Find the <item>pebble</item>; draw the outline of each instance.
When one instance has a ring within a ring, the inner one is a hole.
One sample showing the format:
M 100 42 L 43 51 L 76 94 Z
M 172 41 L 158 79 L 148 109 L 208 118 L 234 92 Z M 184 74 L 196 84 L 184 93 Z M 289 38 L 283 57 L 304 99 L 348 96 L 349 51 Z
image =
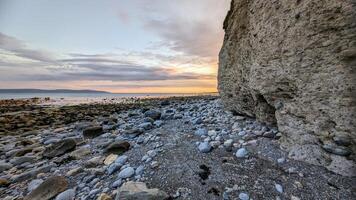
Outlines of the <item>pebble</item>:
M 37 188 L 39 185 L 43 183 L 43 180 L 41 179 L 35 179 L 33 180 L 29 183 L 27 188 L 28 192 L 30 192 Z
M 208 135 L 208 130 L 204 128 L 200 128 L 193 133 L 198 136 Z
M 248 156 L 248 152 L 245 148 L 242 148 L 238 149 L 235 155 L 237 158 L 244 158 Z
M 283 187 L 279 184 L 275 184 L 275 186 L 276 190 L 280 193 L 283 193 Z
M 118 174 L 118 178 L 124 179 L 125 178 L 129 178 L 133 176 L 135 174 L 135 170 L 131 167 L 128 167 L 124 169 Z
M 109 165 L 110 165 L 114 162 L 115 162 L 118 157 L 119 156 L 115 154 L 111 154 L 105 158 L 104 163 L 104 164 L 108 166 Z
M 208 142 L 203 142 L 199 144 L 198 148 L 200 152 L 205 153 L 209 153 L 212 149 L 212 148 Z
M 121 186 L 123 182 L 122 179 L 118 179 L 120 180 L 116 180 L 112 185 L 113 188 L 117 188 Z
M 280 164 L 284 163 L 286 161 L 285 158 L 279 158 L 278 160 L 277 158 L 277 163 Z
M 116 158 L 115 163 L 123 165 L 127 162 L 128 158 L 128 156 L 124 155 L 117 157 L 117 160 Z
M 243 192 L 239 194 L 239 199 L 242 200 L 249 200 L 249 195 L 247 193 L 243 193 Z

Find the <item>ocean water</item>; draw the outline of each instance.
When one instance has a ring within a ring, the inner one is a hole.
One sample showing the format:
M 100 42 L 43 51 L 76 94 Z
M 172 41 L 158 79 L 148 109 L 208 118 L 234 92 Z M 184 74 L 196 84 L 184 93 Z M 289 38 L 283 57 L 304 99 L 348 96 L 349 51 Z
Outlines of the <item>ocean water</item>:
M 130 98 L 148 98 L 161 97 L 186 96 L 209 95 L 214 95 L 214 93 L 199 93 L 201 94 L 193 93 L 139 93 L 131 94 L 133 93 L 128 94 L 120 93 L 0 93 L 0 99 L 19 99 L 40 98 L 44 98 L 49 97 L 50 99 L 49 101 L 45 101 L 40 104 L 56 104 L 60 105 L 67 104 L 93 103 L 98 102 L 119 102 L 125 99 Z

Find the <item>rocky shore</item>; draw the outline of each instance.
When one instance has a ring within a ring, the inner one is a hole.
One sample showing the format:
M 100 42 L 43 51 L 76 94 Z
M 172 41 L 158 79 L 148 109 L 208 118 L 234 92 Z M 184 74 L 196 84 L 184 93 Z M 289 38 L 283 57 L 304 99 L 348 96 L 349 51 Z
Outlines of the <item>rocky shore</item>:
M 282 136 L 277 128 L 258 122 L 254 119 L 224 111 L 220 98 L 213 96 L 183 97 L 163 99 L 137 99 L 123 103 L 103 104 L 92 104 L 55 107 L 26 104 L 6 109 L 11 103 L 1 106 L 0 123 L 0 199 L 49 200 L 47 199 L 65 200 L 78 199 L 83 200 L 96 199 L 100 200 L 121 199 L 240 199 L 290 199 L 294 200 L 313 199 L 354 199 L 356 181 L 354 177 L 341 176 L 327 170 L 323 167 L 289 159 L 287 153 L 280 148 L 278 140 Z

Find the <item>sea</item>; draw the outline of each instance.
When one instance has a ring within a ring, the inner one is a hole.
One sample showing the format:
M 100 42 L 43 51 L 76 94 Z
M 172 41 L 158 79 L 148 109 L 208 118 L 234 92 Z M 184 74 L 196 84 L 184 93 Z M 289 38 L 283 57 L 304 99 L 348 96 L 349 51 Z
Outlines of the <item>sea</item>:
M 106 103 L 120 102 L 127 99 L 132 98 L 162 98 L 180 96 L 188 96 L 211 95 L 216 95 L 216 93 L 0 93 L 0 99 L 25 99 L 36 98 L 47 99 L 46 101 L 42 101 L 41 104 L 48 105 L 66 105 L 86 103 L 103 103 L 108 102 Z

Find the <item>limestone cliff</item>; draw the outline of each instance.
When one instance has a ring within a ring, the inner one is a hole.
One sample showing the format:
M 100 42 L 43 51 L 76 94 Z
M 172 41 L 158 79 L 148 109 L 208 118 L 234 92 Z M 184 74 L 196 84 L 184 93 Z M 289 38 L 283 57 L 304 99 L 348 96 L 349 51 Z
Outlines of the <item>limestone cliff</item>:
M 272 124 L 276 124 L 283 135 L 281 141 L 282 146 L 290 152 L 289 157 L 329 168 L 328 169 L 344 175 L 355 175 L 356 115 L 356 92 L 355 88 L 356 74 L 356 0 L 270 0 L 232 0 L 231 8 L 224 22 L 225 35 L 224 42 L 220 55 L 218 82 L 218 88 L 226 108 L 237 113 L 255 117 L 261 121 Z

